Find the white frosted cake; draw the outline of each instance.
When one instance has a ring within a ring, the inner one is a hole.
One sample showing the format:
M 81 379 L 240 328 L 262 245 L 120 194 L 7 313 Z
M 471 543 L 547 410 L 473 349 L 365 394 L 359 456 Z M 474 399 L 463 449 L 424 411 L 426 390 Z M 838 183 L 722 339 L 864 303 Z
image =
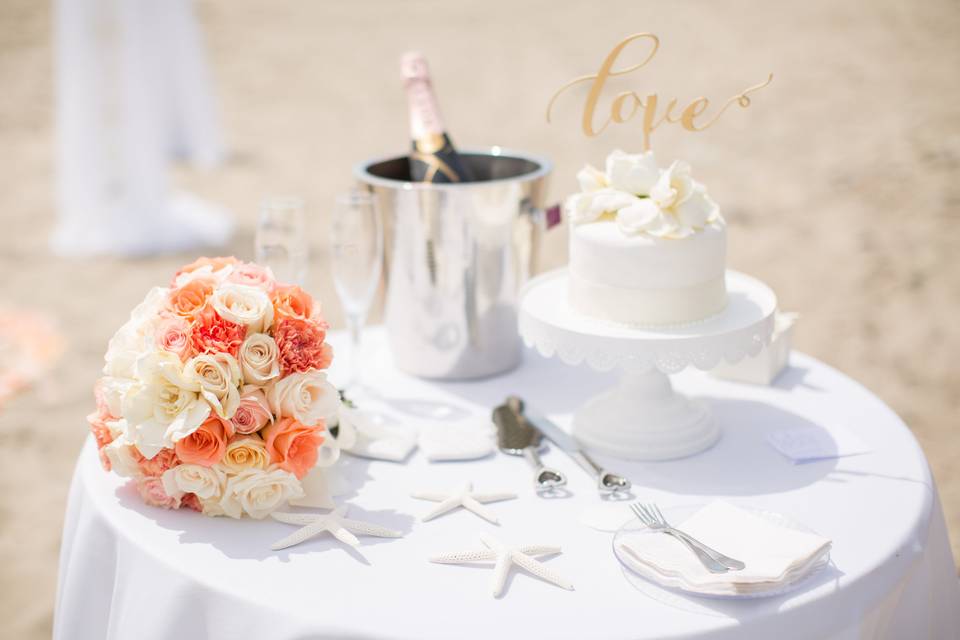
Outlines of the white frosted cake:
M 709 198 L 703 185 L 694 181 L 687 163 L 676 162 L 664 170 L 657 166 L 652 152 L 634 155 L 615 150 L 607 159 L 604 173 L 588 165 L 578 173 L 581 191 L 567 199 L 566 208 L 570 222 L 569 297 L 573 308 L 588 316 L 632 325 L 657 326 L 685 324 L 705 319 L 723 310 L 727 300 L 725 283 L 726 225 L 715 202 Z

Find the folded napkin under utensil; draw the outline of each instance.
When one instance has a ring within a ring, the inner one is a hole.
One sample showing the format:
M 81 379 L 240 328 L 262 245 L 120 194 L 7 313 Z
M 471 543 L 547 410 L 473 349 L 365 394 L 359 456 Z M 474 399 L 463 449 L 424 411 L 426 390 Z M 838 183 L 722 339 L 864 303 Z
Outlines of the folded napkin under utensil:
M 774 515 L 760 514 L 717 500 L 701 509 L 676 527 L 704 544 L 744 561 L 745 569 L 718 574 L 709 572 L 685 545 L 669 535 L 641 531 L 617 542 L 621 558 L 631 569 L 661 585 L 707 595 L 728 596 L 762 594 L 795 582 L 823 564 L 830 550 L 831 541 L 819 535 L 799 530 L 784 523 L 777 522 Z

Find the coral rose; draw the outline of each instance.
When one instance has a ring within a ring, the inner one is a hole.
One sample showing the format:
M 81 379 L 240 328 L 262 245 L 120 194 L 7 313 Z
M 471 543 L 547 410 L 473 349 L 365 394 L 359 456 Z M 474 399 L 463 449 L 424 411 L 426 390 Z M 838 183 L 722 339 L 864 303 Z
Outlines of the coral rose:
M 224 352 L 236 357 L 243 342 L 246 334 L 246 327 L 227 320 L 218 315 L 213 309 L 207 308 L 195 318 L 191 330 L 190 339 L 193 350 L 197 353 L 219 353 Z
M 325 327 L 313 322 L 290 319 L 284 319 L 277 325 L 274 337 L 278 348 L 278 358 L 281 369 L 284 375 L 294 372 L 304 372 L 314 369 L 324 369 L 330 366 L 332 358 L 332 348 L 324 342 L 326 334 Z
M 190 280 L 183 285 L 170 291 L 167 303 L 167 308 L 176 315 L 192 320 L 204 309 L 208 300 L 214 291 L 216 283 L 213 278 L 203 277 Z
M 176 456 L 184 463 L 209 467 L 220 461 L 225 451 L 228 430 L 225 428 L 224 421 L 215 415 L 212 415 L 192 433 L 175 444 Z
M 179 357 L 182 362 L 192 356 L 192 348 L 190 336 L 192 327 L 180 316 L 172 316 L 164 319 L 158 324 L 155 333 L 155 343 L 161 349 L 172 353 Z
M 271 298 L 273 303 L 275 316 L 278 320 L 282 318 L 289 318 L 301 320 L 310 320 L 314 315 L 314 301 L 310 295 L 297 286 L 293 285 L 276 286 Z
M 280 468 L 292 473 L 301 480 L 316 463 L 318 456 L 318 449 L 324 440 L 322 433 L 325 429 L 325 424 L 322 420 L 315 426 L 306 426 L 293 418 L 284 418 L 265 428 L 262 433 L 265 444 L 273 462 L 278 464 Z

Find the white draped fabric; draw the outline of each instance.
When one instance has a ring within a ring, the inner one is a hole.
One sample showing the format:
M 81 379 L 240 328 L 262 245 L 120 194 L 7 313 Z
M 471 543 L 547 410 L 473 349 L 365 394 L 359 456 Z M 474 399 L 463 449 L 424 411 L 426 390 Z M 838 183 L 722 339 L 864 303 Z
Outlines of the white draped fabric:
M 202 167 L 218 164 L 223 152 L 200 34 L 188 0 L 57 0 L 55 17 L 57 97 L 57 194 L 58 220 L 51 242 L 53 250 L 64 255 L 117 254 L 142 254 L 224 244 L 234 228 L 227 214 L 190 196 L 172 191 L 167 170 L 171 157 L 183 157 Z
M 578 521 L 583 510 L 601 503 L 591 480 L 554 449 L 544 459 L 568 474 L 570 494 L 564 498 L 542 499 L 533 494 L 529 468 L 519 459 L 501 455 L 466 463 L 429 463 L 417 452 L 404 464 L 345 457 L 340 468 L 347 490 L 344 497 L 356 517 L 406 532 L 403 539 L 364 538 L 355 552 L 326 537 L 275 553 L 268 547 L 293 529 L 277 522 L 210 519 L 188 511 L 170 512 L 142 505 L 135 492 L 101 470 L 91 441 L 84 448 L 76 470 L 64 530 L 54 637 L 59 639 L 264 638 L 287 640 L 311 638 L 721 638 L 794 639 L 955 638 L 960 636 L 960 592 L 936 489 L 919 446 L 901 420 L 875 396 L 847 377 L 809 357 L 795 354 L 787 371 L 770 388 L 738 385 L 691 372 L 677 376 L 682 391 L 706 397 L 724 431 L 719 444 L 701 455 L 669 462 L 632 464 L 607 457 L 601 461 L 632 478 L 636 498 L 669 506 L 703 504 L 721 496 L 737 505 L 779 512 L 834 540 L 831 565 L 799 591 L 779 597 L 745 601 L 696 599 L 639 591 L 626 580 L 611 548 L 612 534 L 591 529 Z M 367 378 L 377 397 L 366 401 L 414 426 L 442 414 L 447 422 L 485 415 L 509 393 L 518 393 L 566 427 L 573 409 L 616 378 L 529 354 L 518 371 L 482 382 L 437 384 L 406 377 L 393 368 L 380 331 L 373 331 Z M 560 544 L 564 552 L 545 563 L 576 586 L 567 592 L 522 573 L 513 574 L 501 599 L 490 597 L 491 569 L 427 563 L 430 554 L 475 548 L 481 531 L 515 544 Z M 865 455 L 794 465 L 767 444 L 765 436 L 778 428 L 807 426 L 854 431 L 872 450 Z M 519 499 L 488 505 L 502 520 L 497 527 L 461 510 L 422 524 L 416 519 L 430 504 L 410 498 L 411 490 L 451 487 L 470 479 L 483 491 L 516 490 Z

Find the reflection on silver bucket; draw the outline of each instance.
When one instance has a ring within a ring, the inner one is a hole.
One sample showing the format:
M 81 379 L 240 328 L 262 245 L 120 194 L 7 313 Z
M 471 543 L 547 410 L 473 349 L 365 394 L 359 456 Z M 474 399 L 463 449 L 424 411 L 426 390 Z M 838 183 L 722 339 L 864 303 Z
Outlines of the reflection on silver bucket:
M 460 155 L 476 177 L 476 181 L 458 184 L 410 183 L 406 156 L 361 163 L 355 170 L 356 178 L 375 193 L 384 216 L 387 290 L 385 317 L 390 344 L 397 366 L 410 373 L 427 378 L 464 379 L 494 375 L 514 368 L 520 361 L 521 345 L 517 332 L 516 304 L 519 289 L 532 274 L 543 218 L 546 178 L 552 166 L 546 159 L 495 149 L 488 152 L 465 152 Z

